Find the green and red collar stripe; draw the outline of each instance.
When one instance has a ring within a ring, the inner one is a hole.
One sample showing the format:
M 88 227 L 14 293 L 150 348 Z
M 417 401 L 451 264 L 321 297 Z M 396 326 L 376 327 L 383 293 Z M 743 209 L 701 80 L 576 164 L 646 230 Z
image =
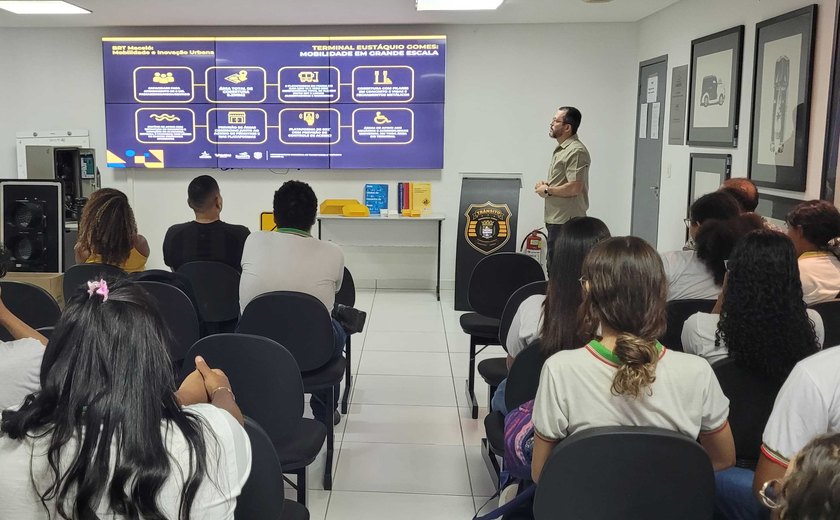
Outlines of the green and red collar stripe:
M 619 367 L 622 363 L 616 354 L 597 340 L 592 340 L 585 347 L 591 354 L 603 362 L 613 367 Z M 657 341 L 656 347 L 659 352 L 659 359 L 662 359 L 667 349 Z
M 289 234 L 305 237 L 312 237 L 311 233 L 297 228 L 286 227 L 284 228 L 277 228 L 275 232 Z

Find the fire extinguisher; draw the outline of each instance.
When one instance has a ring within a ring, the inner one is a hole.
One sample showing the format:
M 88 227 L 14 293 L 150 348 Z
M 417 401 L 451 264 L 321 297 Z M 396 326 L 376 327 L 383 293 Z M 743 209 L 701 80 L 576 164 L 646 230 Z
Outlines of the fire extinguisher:
M 546 262 L 547 236 L 540 228 L 531 231 L 525 238 L 520 246 L 520 251 L 536 259 L 543 267 L 545 270 Z

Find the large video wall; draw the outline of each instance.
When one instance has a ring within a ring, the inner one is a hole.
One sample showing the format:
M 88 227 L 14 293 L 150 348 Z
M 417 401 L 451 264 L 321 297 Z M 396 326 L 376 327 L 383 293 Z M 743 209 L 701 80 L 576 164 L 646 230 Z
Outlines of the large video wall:
M 413 36 L 409 37 L 274 38 L 103 38 L 108 166 L 118 168 L 407 168 L 442 169 L 446 39 L 442 36 Z

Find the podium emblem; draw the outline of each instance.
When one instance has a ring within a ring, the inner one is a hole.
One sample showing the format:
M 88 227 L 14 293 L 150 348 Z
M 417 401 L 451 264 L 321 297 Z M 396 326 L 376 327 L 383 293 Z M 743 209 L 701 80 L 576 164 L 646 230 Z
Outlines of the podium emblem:
M 507 243 L 509 239 L 509 229 L 511 214 L 508 204 L 496 204 L 489 201 L 483 204 L 471 204 L 465 213 L 466 218 L 465 237 L 468 244 L 481 253 L 487 255 L 494 253 Z

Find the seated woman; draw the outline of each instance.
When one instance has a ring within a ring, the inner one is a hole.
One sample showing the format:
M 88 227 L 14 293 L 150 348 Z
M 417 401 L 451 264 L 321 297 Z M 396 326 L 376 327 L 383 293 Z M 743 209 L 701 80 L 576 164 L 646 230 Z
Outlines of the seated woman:
M 792 242 L 785 234 L 769 230 L 757 230 L 748 234 L 738 243 L 729 260 L 723 291 L 712 313 L 698 312 L 687 319 L 682 332 L 683 351 L 704 357 L 711 363 L 729 357 L 736 359 L 746 368 L 762 374 L 781 384 L 797 362 L 814 353 L 820 348 L 824 337 L 823 321 L 817 312 L 806 307 L 802 299 L 802 291 L 796 257 Z
M 74 248 L 76 261 L 80 263 L 103 263 L 119 267 L 129 273 L 144 271 L 150 248 L 145 238 L 138 234 L 134 215 L 125 194 L 117 190 L 109 188 L 102 188 L 91 195 L 83 210 L 79 226 L 79 234 L 77 243 Z
M 89 290 L 70 300 L 47 346 L 41 368 L 41 391 L 28 396 L 19 409 L 3 411 L 0 433 L 0 517 L 21 520 L 39 520 L 51 518 L 104 518 L 233 519 L 236 499 L 250 472 L 250 444 L 228 380 L 221 371 L 210 369 L 201 357 L 195 359 L 197 368 L 176 392 L 168 346 L 173 340 L 151 298 L 139 286 L 123 280 L 112 285 L 103 280 L 88 283 Z
M 582 271 L 583 302 L 581 308 L 581 331 L 584 336 L 597 337 L 584 348 L 560 351 L 547 360 L 543 367 L 533 412 L 534 435 L 532 478 L 537 482 L 543 467 L 555 445 L 576 432 L 599 426 L 651 426 L 678 432 L 691 439 L 698 439 L 707 452 L 716 471 L 732 466 L 735 461 L 734 441 L 728 423 L 729 403 L 708 363 L 694 356 L 667 350 L 656 340 L 666 328 L 666 281 L 660 257 L 650 245 L 637 237 L 615 237 L 597 244 L 586 258 Z
M 782 520 L 828 520 L 840 517 L 840 488 L 837 483 L 840 479 L 840 434 L 835 433 L 818 437 L 809 442 L 796 456 L 783 479 L 775 479 L 765 482 L 759 492 L 765 506 L 776 512 L 775 518 Z
M 798 257 L 804 302 L 809 305 L 835 299 L 840 295 L 840 230 L 840 212 L 829 202 L 816 200 L 799 203 L 787 216 L 788 235 L 792 240 Z
M 692 249 L 667 252 L 661 255 L 668 284 L 667 300 L 704 299 L 716 299 L 721 289 L 723 265 L 719 254 L 711 255 L 700 253 L 699 235 L 703 235 L 706 243 L 703 247 L 707 250 L 720 249 L 714 245 L 719 231 L 725 231 L 725 226 L 717 225 L 713 226 L 714 232 L 701 233 L 702 228 L 713 221 L 729 222 L 740 214 L 740 207 L 737 202 L 731 195 L 721 192 L 713 192 L 698 198 L 690 207 L 690 217 L 687 221 L 690 238 L 694 244 Z
M 577 348 L 586 342 L 577 336 L 577 311 L 582 299 L 579 281 L 581 267 L 584 259 L 594 245 L 610 236 L 607 226 L 599 219 L 592 217 L 574 217 L 563 225 L 556 241 L 546 295 L 533 295 L 523 301 L 514 316 L 505 343 L 508 354 L 508 369 L 512 366 L 514 358 L 527 347 L 542 337 L 541 347 L 546 358 L 559 350 Z M 504 402 L 506 380 L 501 383 L 493 397 L 491 409 L 507 414 Z

